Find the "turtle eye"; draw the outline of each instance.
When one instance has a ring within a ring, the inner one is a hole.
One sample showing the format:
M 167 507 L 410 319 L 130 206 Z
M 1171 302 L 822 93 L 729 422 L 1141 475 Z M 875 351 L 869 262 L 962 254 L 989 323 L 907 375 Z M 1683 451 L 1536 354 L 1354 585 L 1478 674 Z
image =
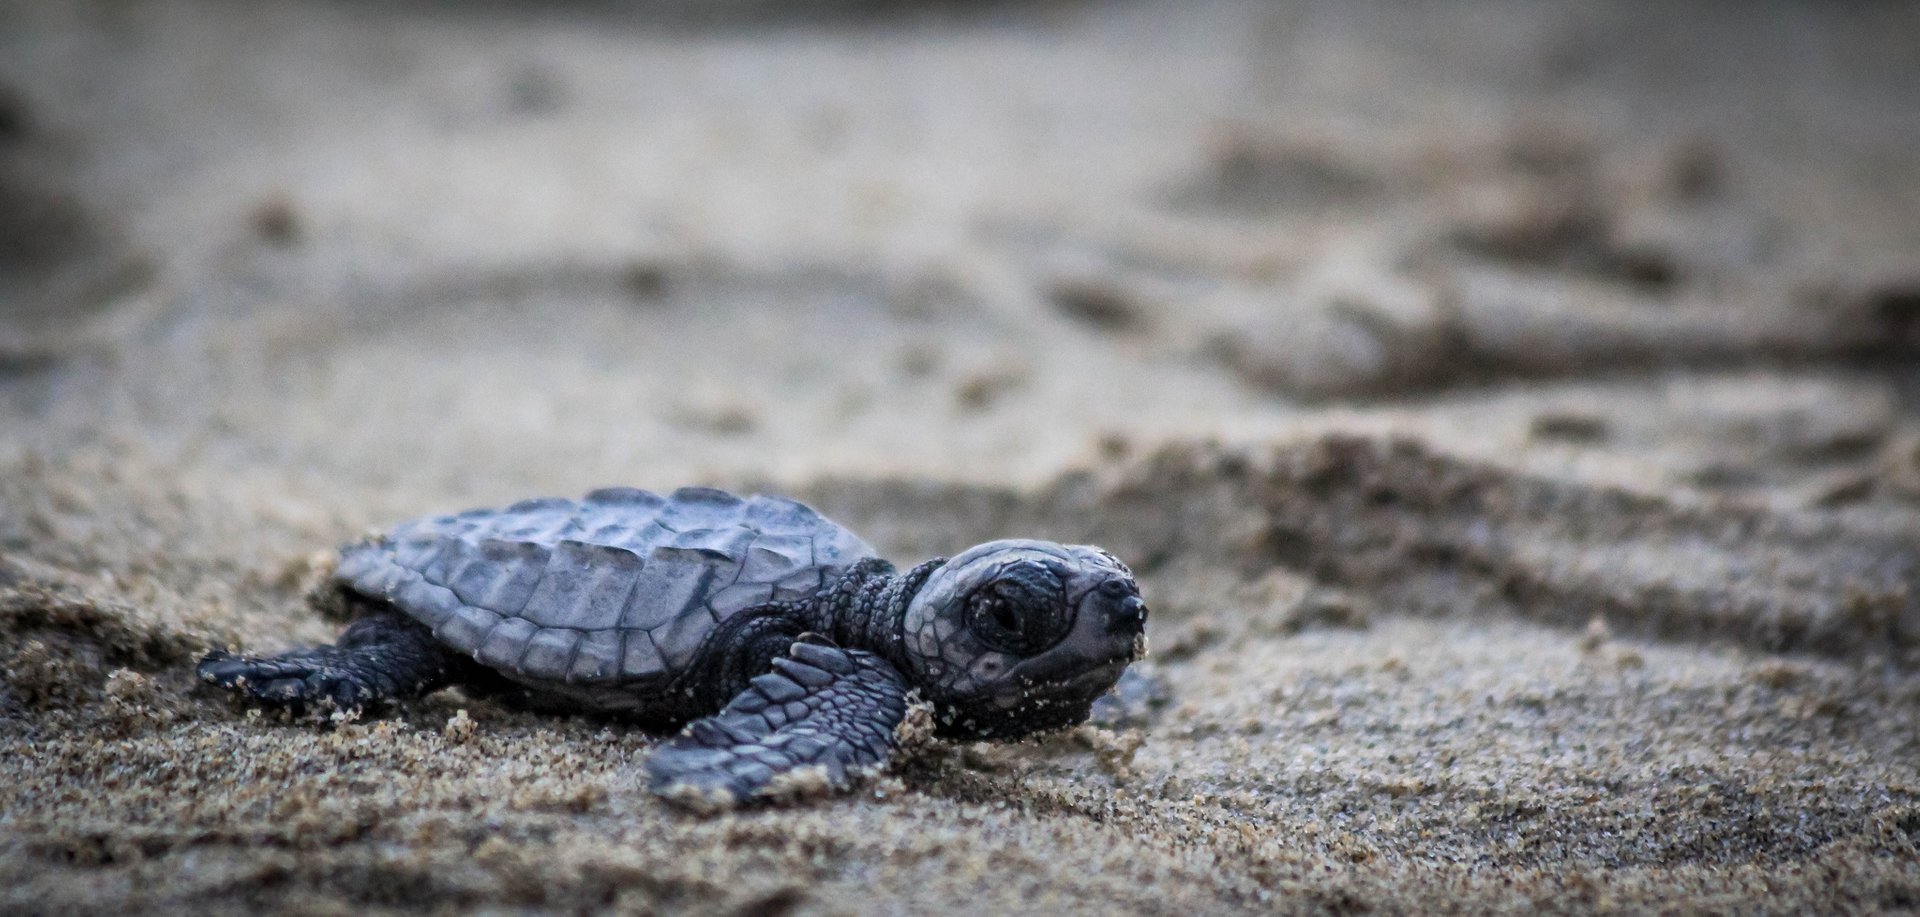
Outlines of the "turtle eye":
M 1020 616 L 1010 602 L 996 590 L 989 588 L 976 593 L 970 603 L 970 617 L 973 630 L 990 646 L 1001 650 L 1019 652 L 1026 641 L 1022 632 Z
M 1009 653 L 1028 654 L 1047 648 L 1065 634 L 1066 612 L 1062 583 L 1052 572 L 1038 565 L 1022 564 L 1009 569 L 976 591 L 968 600 L 968 624 L 978 637 L 991 648 Z

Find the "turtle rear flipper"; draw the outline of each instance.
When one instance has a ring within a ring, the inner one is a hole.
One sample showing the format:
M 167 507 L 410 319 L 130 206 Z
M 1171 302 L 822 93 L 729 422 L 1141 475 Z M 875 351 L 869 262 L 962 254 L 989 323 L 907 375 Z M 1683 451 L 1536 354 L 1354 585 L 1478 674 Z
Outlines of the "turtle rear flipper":
M 887 762 L 897 743 L 896 729 L 906 717 L 908 702 L 906 683 L 894 667 L 873 653 L 840 647 L 817 635 L 805 634 L 784 655 L 773 661 L 774 671 L 757 677 L 719 713 L 696 721 L 659 748 L 647 762 L 651 790 L 671 802 L 695 809 L 721 809 L 759 799 L 775 799 L 843 789 Z
M 335 645 L 295 651 L 268 657 L 244 656 L 218 651 L 206 655 L 196 667 L 200 680 L 239 692 L 256 704 L 300 713 L 319 710 L 355 711 L 431 692 L 452 682 L 461 664 L 422 625 L 403 615 L 387 610 L 357 620 Z

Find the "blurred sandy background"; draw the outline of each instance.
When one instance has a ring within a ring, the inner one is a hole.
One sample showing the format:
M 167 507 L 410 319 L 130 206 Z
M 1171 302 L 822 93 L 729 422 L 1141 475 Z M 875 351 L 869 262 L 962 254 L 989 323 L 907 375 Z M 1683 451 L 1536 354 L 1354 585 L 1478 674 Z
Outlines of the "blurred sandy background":
M 1920 112 L 1920 6 L 1890 3 L 805 2 L 0 2 L 0 838 L 0 910 L 16 912 L 515 909 L 838 913 L 919 911 L 1904 910 L 1920 902 Z M 336 543 L 399 518 L 611 484 L 669 488 L 693 482 L 805 496 L 906 563 L 997 535 L 1038 534 L 1110 545 L 1142 573 L 1170 703 L 1131 726 L 926 754 L 858 797 L 699 821 L 644 795 L 635 764 L 658 737 L 607 722 L 522 715 L 449 693 L 333 731 L 250 718 L 193 688 L 190 661 L 213 645 L 273 649 L 334 633 L 301 599 Z

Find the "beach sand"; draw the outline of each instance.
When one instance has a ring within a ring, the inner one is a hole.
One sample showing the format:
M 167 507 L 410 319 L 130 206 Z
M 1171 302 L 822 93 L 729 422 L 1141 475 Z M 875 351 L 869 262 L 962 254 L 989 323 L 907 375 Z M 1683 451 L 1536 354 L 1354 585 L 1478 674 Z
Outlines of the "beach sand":
M 688 911 L 701 913 L 1902 911 L 1920 907 L 1920 98 L 1920 12 L 1897 4 L 1466 4 L 657 2 L 653 3 L 0 2 L 0 912 Z M 327 642 L 340 627 L 305 603 L 339 543 L 408 517 L 609 486 L 707 484 L 803 497 L 904 563 L 1016 534 L 1102 544 L 1134 566 L 1153 611 L 1148 662 L 1172 698 L 1126 729 L 1085 727 L 1016 744 L 925 747 L 853 795 L 706 818 L 678 812 L 645 793 L 639 763 L 661 736 L 612 721 L 527 714 L 449 691 L 361 720 L 320 725 L 252 715 L 193 681 L 200 653 Z

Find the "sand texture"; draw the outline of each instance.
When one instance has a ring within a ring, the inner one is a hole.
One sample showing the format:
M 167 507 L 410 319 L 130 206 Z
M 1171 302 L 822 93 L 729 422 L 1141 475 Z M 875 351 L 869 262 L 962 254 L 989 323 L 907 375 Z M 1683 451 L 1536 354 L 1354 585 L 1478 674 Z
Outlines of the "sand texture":
M 465 2 L 0 0 L 0 913 L 523 912 L 867 913 L 1872 912 L 1920 908 L 1920 55 L 1920 8 L 1899 4 L 1060 2 Z M 639 763 L 662 737 L 615 721 L 523 713 L 449 690 L 381 716 L 320 726 L 251 715 L 194 683 L 192 662 L 212 647 L 267 651 L 329 640 L 341 626 L 304 601 L 340 543 L 403 518 L 612 485 L 752 488 L 805 498 L 904 564 L 1006 535 L 1101 543 L 1135 567 L 1153 611 L 1149 662 L 1171 695 L 1119 727 L 1085 727 L 1013 745 L 927 746 L 853 796 L 702 818 L 647 795 Z

